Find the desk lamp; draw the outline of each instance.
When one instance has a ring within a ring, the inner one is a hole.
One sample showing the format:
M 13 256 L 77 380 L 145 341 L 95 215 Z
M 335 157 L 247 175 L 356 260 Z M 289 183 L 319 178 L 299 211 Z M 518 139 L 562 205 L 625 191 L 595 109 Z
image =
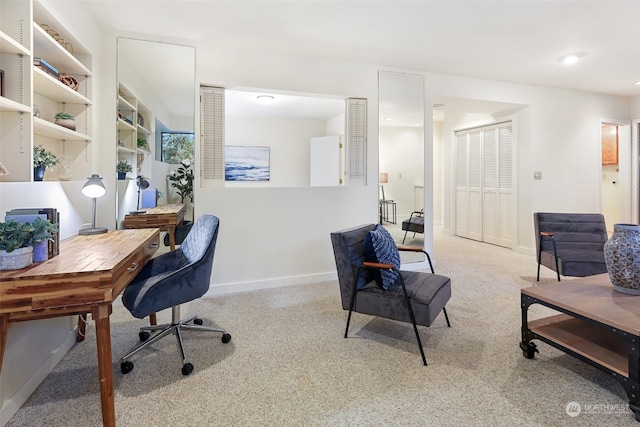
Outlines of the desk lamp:
M 96 174 L 92 174 L 82 188 L 82 194 L 87 197 L 92 198 L 92 224 L 91 228 L 80 229 L 78 233 L 81 235 L 90 235 L 106 233 L 108 229 L 104 228 L 96 228 L 96 199 L 106 194 L 106 190 L 102 182 L 102 178 Z
M 144 210 L 140 211 L 141 190 L 147 189 L 148 188 L 150 184 L 148 180 L 146 180 L 143 176 L 139 175 L 136 179 L 137 189 L 138 187 L 137 202 L 137 210 L 133 212 L 130 213 L 134 214 L 138 214 L 146 212 Z

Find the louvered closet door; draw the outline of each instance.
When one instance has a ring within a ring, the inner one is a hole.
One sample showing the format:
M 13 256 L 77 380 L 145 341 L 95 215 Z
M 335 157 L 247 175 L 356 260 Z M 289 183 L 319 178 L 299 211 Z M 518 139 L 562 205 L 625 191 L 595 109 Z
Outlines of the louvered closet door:
M 456 235 L 511 248 L 513 239 L 511 234 L 512 226 L 512 126 L 510 122 L 456 133 L 457 162 L 456 181 Z
M 463 237 L 468 237 L 469 233 L 469 200 L 468 177 L 468 134 L 465 132 L 460 132 L 456 134 L 456 154 L 457 158 L 456 165 L 456 212 L 456 235 Z

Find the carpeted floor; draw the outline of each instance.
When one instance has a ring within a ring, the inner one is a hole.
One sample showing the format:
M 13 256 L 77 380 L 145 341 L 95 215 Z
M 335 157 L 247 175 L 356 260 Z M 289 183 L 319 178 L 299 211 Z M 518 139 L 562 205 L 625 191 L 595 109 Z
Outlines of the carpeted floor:
M 221 344 L 219 337 L 196 332 L 185 336 L 187 355 L 196 368 L 190 376 L 183 377 L 175 341 L 168 338 L 133 358 L 135 369 L 122 376 L 117 359 L 137 342 L 137 328 L 146 322 L 132 318 L 123 306 L 113 308 L 112 325 L 116 413 L 119 426 L 632 426 L 637 426 L 622 387 L 611 377 L 543 343 L 537 344 L 540 352 L 533 361 L 524 358 L 520 349 L 519 288 L 535 285 L 536 259 L 498 247 L 436 233 L 435 249 L 438 273 L 452 277 L 453 296 L 447 307 L 452 326 L 448 329 L 442 314 L 430 328 L 419 328 L 429 364 L 423 367 L 411 325 L 354 314 L 349 339 L 343 339 L 346 314 L 341 308 L 337 283 L 329 282 L 226 295 L 200 300 L 183 307 L 183 315 L 198 312 L 206 323 L 224 327 L 234 337 L 229 344 Z M 90 328 L 88 340 L 75 346 L 7 425 L 12 426 L 101 426 L 94 332 Z M 565 409 L 572 402 L 581 404 L 582 413 L 572 418 Z M 530 318 L 548 315 L 549 309 L 532 306 Z M 545 269 L 540 286 L 554 282 L 554 273 Z M 169 313 L 160 313 L 160 320 L 168 319 Z

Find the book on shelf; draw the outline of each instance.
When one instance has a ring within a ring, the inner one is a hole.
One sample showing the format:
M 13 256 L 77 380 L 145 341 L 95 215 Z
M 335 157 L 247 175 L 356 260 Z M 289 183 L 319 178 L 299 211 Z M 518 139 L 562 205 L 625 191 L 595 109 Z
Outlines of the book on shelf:
M 36 57 L 35 57 L 33 61 L 35 66 L 46 72 L 48 74 L 56 78 L 57 80 L 59 77 L 59 73 L 58 69 L 54 67 L 42 58 Z

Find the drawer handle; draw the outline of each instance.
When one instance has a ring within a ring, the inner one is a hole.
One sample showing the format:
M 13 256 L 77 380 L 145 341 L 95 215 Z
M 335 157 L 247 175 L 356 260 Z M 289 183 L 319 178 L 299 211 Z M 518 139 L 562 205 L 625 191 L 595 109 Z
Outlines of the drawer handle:
M 155 249 L 159 247 L 159 246 L 158 242 L 155 242 L 151 243 L 150 247 L 151 249 Z
M 132 272 L 136 270 L 139 266 L 139 264 L 135 262 L 128 268 L 127 267 L 127 271 Z

